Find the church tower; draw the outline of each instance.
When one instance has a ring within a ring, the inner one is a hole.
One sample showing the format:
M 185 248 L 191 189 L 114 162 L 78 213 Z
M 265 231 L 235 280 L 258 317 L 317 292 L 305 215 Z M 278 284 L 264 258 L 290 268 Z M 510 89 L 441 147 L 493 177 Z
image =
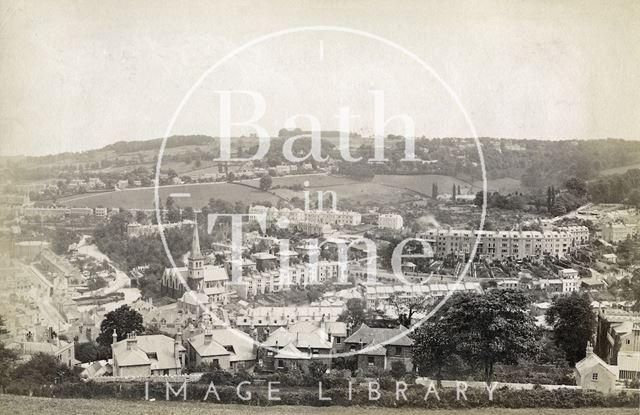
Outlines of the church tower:
M 202 285 L 204 278 L 204 257 L 201 252 L 199 238 L 197 223 L 197 221 L 194 226 L 192 241 L 191 251 L 188 258 L 188 284 L 190 289 L 198 291 L 202 289 Z

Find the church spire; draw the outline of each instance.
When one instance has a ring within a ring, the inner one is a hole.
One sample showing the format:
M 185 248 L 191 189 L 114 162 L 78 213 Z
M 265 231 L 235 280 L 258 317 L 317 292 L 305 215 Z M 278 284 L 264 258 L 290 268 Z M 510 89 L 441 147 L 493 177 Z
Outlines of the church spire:
M 191 251 L 189 259 L 203 259 L 203 256 L 201 252 L 199 238 L 197 222 L 197 220 L 196 219 L 194 226 L 192 241 Z

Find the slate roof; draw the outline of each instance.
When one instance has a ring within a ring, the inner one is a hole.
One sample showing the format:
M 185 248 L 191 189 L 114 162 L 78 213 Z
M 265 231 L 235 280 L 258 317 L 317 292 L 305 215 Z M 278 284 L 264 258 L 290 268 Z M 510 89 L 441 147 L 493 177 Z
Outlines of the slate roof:
M 212 335 L 211 343 L 205 344 L 205 333 L 199 334 L 190 338 L 188 341 L 200 356 L 204 357 L 229 355 L 230 362 L 255 360 L 256 356 L 253 340 L 246 334 L 237 330 L 233 330 L 226 328 L 209 330 L 208 333 Z
M 362 324 L 359 329 L 350 336 L 343 342 L 348 343 L 355 343 L 359 344 L 362 343 L 366 345 L 378 344 L 386 342 L 394 337 L 405 333 L 406 329 L 401 326 L 398 328 L 374 328 L 368 327 L 366 324 Z M 411 346 L 414 344 L 413 340 L 405 335 L 387 344 L 389 345 L 402 346 Z
M 596 365 L 601 365 L 611 373 L 617 378 L 618 374 L 617 371 L 605 362 L 598 356 L 594 353 L 591 353 L 581 360 L 575 364 L 575 368 L 581 375 L 590 370 Z
M 119 367 L 150 365 L 151 370 L 177 369 L 181 367 L 180 363 L 174 352 L 174 339 L 164 335 L 145 335 L 135 337 L 135 339 L 125 339 L 112 345 L 114 360 Z M 135 344 L 127 351 L 127 340 L 135 340 Z M 183 346 L 179 344 L 179 350 L 184 350 Z

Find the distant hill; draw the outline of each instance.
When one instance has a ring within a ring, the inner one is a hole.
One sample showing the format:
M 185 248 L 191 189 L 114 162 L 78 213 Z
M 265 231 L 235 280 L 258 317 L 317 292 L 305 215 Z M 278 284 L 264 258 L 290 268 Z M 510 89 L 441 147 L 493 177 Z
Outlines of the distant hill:
M 602 174 L 623 172 L 625 166 L 632 168 L 640 164 L 640 142 L 618 139 L 553 141 L 502 139 L 484 137 L 480 139 L 488 178 L 492 180 L 507 179 L 520 180 L 523 186 L 529 188 L 540 188 L 553 184 L 559 184 L 574 176 L 589 180 Z M 120 141 L 95 150 L 35 157 L 0 157 L 0 166 L 4 178 L 19 183 L 76 177 L 80 175 L 99 174 L 111 175 L 115 178 L 125 172 L 140 169 L 152 172 L 155 167 L 162 138 L 137 141 Z M 385 140 L 386 152 L 389 162 L 375 164 L 374 174 L 431 174 L 451 176 L 474 182 L 481 179 L 480 160 L 474 140 L 469 138 L 452 138 L 416 139 L 416 155 L 423 163 L 401 162 L 405 140 L 401 137 L 389 137 Z M 218 139 L 205 135 L 171 136 L 167 141 L 162 163 L 163 169 L 171 169 L 180 175 L 217 168 L 214 160 L 219 154 Z M 282 146 L 286 139 L 302 131 L 284 131 L 271 140 L 270 151 L 264 163 L 269 167 L 286 161 L 282 155 Z M 373 139 L 350 134 L 351 154 L 369 159 L 373 153 Z M 232 140 L 232 155 L 247 157 L 255 153 L 258 142 L 256 137 L 239 137 Z M 340 160 L 339 134 L 334 131 L 322 132 L 322 152 L 335 160 Z M 293 153 L 307 154 L 309 146 L 309 139 L 297 139 Z

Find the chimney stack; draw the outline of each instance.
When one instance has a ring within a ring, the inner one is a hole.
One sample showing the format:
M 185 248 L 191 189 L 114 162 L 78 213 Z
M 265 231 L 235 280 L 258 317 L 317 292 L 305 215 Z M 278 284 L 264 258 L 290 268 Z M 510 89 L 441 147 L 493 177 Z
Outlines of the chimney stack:
M 137 344 L 137 340 L 134 335 L 133 337 L 130 337 L 126 340 L 127 350 L 130 350 L 134 348 Z
M 204 336 L 204 344 L 207 345 L 211 343 L 212 341 L 213 334 L 211 333 L 205 333 Z
M 586 357 L 587 357 L 593 354 L 593 348 L 590 341 L 589 343 L 588 341 L 586 349 Z
M 117 334 L 116 329 L 114 329 L 112 335 L 112 344 L 118 343 L 117 342 Z

